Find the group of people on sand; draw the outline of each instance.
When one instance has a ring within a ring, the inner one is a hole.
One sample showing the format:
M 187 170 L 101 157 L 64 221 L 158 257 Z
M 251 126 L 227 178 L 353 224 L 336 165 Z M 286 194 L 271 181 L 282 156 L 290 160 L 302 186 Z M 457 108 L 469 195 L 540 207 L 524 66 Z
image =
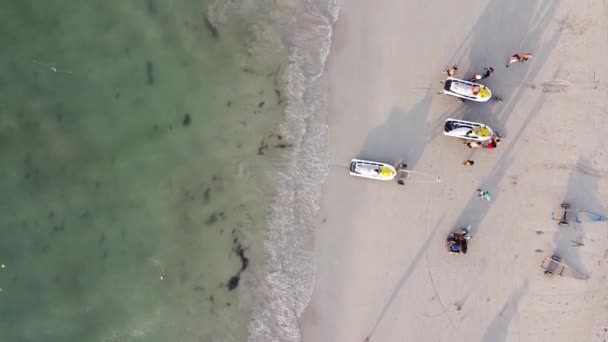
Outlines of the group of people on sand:
M 498 147 L 498 144 L 499 146 L 501 142 L 501 138 L 499 135 L 495 134 L 491 139 L 485 142 L 469 141 L 464 141 L 463 144 L 470 148 L 476 148 L 480 147 L 490 149 L 494 149 Z
M 518 63 L 522 63 L 527 61 L 533 58 L 533 53 L 525 53 L 521 55 L 517 54 L 512 55 L 508 60 L 506 66 L 508 68 L 510 64 Z M 487 78 L 491 76 L 494 71 L 493 67 L 487 67 L 482 69 L 482 73 L 474 73 L 472 77 L 468 81 L 474 82 L 482 80 Z M 450 77 L 454 77 L 459 68 L 456 64 L 444 71 Z
M 496 132 L 492 138 L 485 142 L 471 141 L 464 141 L 463 144 L 469 148 L 476 148 L 480 147 L 490 149 L 495 149 L 500 145 L 502 137 L 498 134 Z M 533 54 L 529 52 L 527 53 L 512 55 L 507 61 L 506 67 L 508 68 L 511 64 L 518 63 L 522 63 L 528 61 L 533 58 Z M 471 82 L 476 82 L 490 77 L 494 71 L 494 67 L 484 67 L 481 73 L 474 73 L 472 77 L 468 80 Z M 458 65 L 454 65 L 451 67 L 444 71 L 450 77 L 454 77 L 458 70 Z M 480 91 L 480 86 L 475 85 L 471 87 L 473 95 L 477 95 Z M 466 160 L 463 164 L 466 166 L 470 166 L 474 165 L 474 160 Z M 498 101 L 503 100 L 495 95 L 494 99 Z

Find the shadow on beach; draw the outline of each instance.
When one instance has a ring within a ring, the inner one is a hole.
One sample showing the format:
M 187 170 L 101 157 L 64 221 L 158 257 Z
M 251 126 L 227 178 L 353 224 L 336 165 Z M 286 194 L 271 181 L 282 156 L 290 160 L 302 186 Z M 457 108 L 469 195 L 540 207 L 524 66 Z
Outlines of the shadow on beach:
M 603 176 L 597 174 L 589 161 L 582 157 L 579 157 L 570 174 L 568 182 L 568 188 L 564 198 L 563 202 L 571 204 L 572 209 L 580 209 L 592 214 L 601 215 L 605 215 L 606 211 L 597 195 L 598 179 Z M 560 256 L 568 266 L 585 275 L 589 274 L 589 270 L 580 258 L 580 248 L 584 248 L 585 236 L 585 232 L 592 229 L 602 229 L 596 226 L 594 222 L 578 223 L 574 222 L 574 215 L 572 215 L 570 224 L 566 226 L 560 226 L 554 237 L 555 249 L 554 253 Z M 587 221 L 590 218 L 581 213 L 581 218 L 583 222 Z M 554 203 L 557 208 L 562 203 Z
M 381 125 L 373 129 L 366 138 L 362 149 L 357 158 L 393 163 L 397 161 L 402 160 L 411 167 L 415 164 L 422 154 L 425 148 L 429 134 L 426 122 L 430 109 L 433 94 L 429 91 L 421 100 L 408 111 L 398 107 L 393 108 L 388 119 Z
M 481 342 L 503 342 L 507 341 L 509 334 L 509 328 L 515 315 L 517 314 L 518 306 L 521 300 L 528 292 L 528 281 L 526 280 L 518 289 L 514 290 L 501 309 L 488 326 Z
M 517 51 L 522 47 L 516 46 L 515 42 L 524 42 L 526 47 L 538 46 L 535 50 L 535 59 L 528 64 L 520 65 L 515 65 L 507 70 L 512 74 L 507 75 L 504 67 L 498 66 L 496 72 L 489 80 L 488 84 L 505 100 L 496 105 L 489 112 L 479 112 L 488 108 L 484 106 L 469 106 L 468 110 L 464 112 L 465 119 L 471 118 L 484 117 L 483 122 L 501 132 L 514 109 L 528 90 L 527 87 L 516 87 L 515 91 L 508 93 L 511 86 L 491 86 L 500 77 L 502 83 L 510 83 L 525 84 L 534 80 L 557 44 L 561 32 L 556 31 L 546 43 L 540 44 L 540 38 L 558 6 L 559 1 L 547 3 L 536 11 L 537 2 L 526 2 L 526 8 L 508 9 L 501 9 L 505 11 L 515 11 L 523 13 L 530 13 L 527 24 L 521 19 L 515 30 L 502 38 L 499 32 L 482 29 L 488 27 L 493 27 L 492 23 L 496 22 L 496 13 L 501 13 L 497 9 L 505 7 L 502 2 L 494 1 L 488 7 L 475 26 L 477 34 L 473 38 L 474 43 L 471 53 L 471 62 L 478 64 L 490 59 L 504 62 L 509 54 L 504 47 L 504 41 L 511 41 L 513 46 L 510 51 Z M 517 143 L 528 126 L 536 117 L 547 100 L 548 94 L 542 93 L 538 97 L 515 134 L 509 135 L 497 151 L 501 155 L 491 172 L 478 186 L 492 192 L 494 200 L 500 195 L 497 190 L 512 162 L 515 157 L 513 150 Z M 482 203 L 472 189 L 471 196 L 457 220 L 456 225 L 471 224 L 473 234 L 478 230 L 479 224 L 487 213 L 486 203 Z M 528 69 L 522 80 L 516 80 L 520 77 L 522 67 Z M 479 51 L 493 51 L 486 57 L 480 57 Z M 472 151 L 470 159 L 478 153 L 477 151 Z

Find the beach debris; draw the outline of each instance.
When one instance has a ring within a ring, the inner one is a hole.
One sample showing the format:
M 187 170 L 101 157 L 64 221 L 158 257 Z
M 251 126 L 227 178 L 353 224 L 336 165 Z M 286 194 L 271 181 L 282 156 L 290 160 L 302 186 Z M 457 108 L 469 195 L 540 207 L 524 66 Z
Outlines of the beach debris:
M 577 241 L 571 240 L 572 245 L 570 246 L 575 247 L 579 247 L 584 246 L 584 243 L 582 241 L 576 240 Z
M 240 281 L 240 277 L 241 273 L 247 269 L 249 263 L 249 259 L 244 254 L 245 250 L 242 246 L 237 237 L 233 241 L 234 246 L 232 251 L 239 256 L 241 262 L 241 266 L 238 272 L 233 276 L 229 279 L 227 287 L 230 292 L 238 287 Z
M 190 114 L 186 113 L 182 121 L 182 125 L 185 126 L 189 126 L 191 122 L 191 118 Z
M 463 162 L 463 165 L 467 166 L 471 166 L 474 165 L 475 162 L 472 160 L 467 160 Z
M 219 39 L 219 33 L 217 28 L 209 19 L 208 15 L 205 12 L 203 15 L 205 25 L 207 29 L 211 35 L 214 39 Z
M 147 61 L 146 64 L 146 81 L 148 85 L 154 85 L 155 81 L 154 74 L 154 66 L 152 62 L 151 61 Z
M 70 71 L 66 69 L 62 69 L 55 67 L 55 63 L 48 63 L 39 61 L 34 59 L 33 62 L 34 63 L 43 66 L 47 67 L 52 71 L 56 73 L 61 73 L 72 74 L 72 71 Z
M 160 279 L 160 280 L 164 280 L 165 278 L 165 271 L 160 261 L 157 260 L 153 258 L 148 258 L 149 261 L 158 266 L 161 272 Z

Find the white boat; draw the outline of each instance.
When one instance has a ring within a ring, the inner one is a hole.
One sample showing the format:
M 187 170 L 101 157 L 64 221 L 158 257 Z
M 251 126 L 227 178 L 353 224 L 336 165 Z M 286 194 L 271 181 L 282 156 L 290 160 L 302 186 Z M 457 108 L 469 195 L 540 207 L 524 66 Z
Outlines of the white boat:
M 445 121 L 443 134 L 447 136 L 476 141 L 482 142 L 487 141 L 491 139 L 494 133 L 490 127 L 485 125 L 481 123 L 455 119 L 449 118 Z
M 357 159 L 352 159 L 350 165 L 350 175 L 354 176 L 367 178 L 381 180 L 391 180 L 395 178 L 397 171 L 394 166 L 385 163 L 372 161 L 361 160 Z
M 489 88 L 481 84 L 459 79 L 450 77 L 445 80 L 444 85 L 443 93 L 461 98 L 467 100 L 479 102 L 486 102 L 492 98 L 492 93 Z

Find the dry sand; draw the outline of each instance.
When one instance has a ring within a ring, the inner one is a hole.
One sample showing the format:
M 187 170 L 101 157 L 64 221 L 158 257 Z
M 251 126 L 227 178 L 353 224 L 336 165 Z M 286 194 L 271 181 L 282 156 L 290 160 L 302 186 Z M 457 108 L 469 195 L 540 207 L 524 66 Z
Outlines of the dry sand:
M 560 228 L 550 218 L 552 209 L 566 199 L 582 209 L 608 215 L 607 101 L 608 60 L 607 6 L 600 1 L 474 0 L 465 3 L 434 0 L 345 0 L 337 26 L 328 66 L 330 90 L 330 171 L 324 189 L 314 247 L 318 266 L 313 297 L 301 320 L 304 342 L 312 342 L 405 341 L 536 341 L 605 341 L 608 327 L 608 289 L 606 282 L 608 255 L 608 223 L 594 223 Z M 442 184 L 410 183 L 404 186 L 348 176 L 347 163 L 354 157 L 390 162 L 404 159 L 411 168 L 442 177 Z M 485 82 L 504 102 L 460 103 L 453 97 L 437 94 L 444 69 L 458 63 L 463 79 L 487 66 L 494 66 L 495 74 Z M 443 121 L 448 117 L 483 121 L 507 137 L 497 150 L 468 150 L 458 140 L 442 136 Z M 550 279 L 541 274 L 540 262 L 556 250 L 573 267 L 591 276 L 587 281 L 558 277 Z M 444 244 L 447 234 L 457 226 L 472 224 L 473 235 L 467 255 L 448 256 Z M 504 68 L 509 55 L 533 51 L 534 60 Z M 475 196 L 476 187 L 488 188 L 494 194 L 491 204 Z M 461 163 L 472 158 L 476 165 L 467 169 Z M 581 241 L 585 246 L 575 247 L 571 241 Z

